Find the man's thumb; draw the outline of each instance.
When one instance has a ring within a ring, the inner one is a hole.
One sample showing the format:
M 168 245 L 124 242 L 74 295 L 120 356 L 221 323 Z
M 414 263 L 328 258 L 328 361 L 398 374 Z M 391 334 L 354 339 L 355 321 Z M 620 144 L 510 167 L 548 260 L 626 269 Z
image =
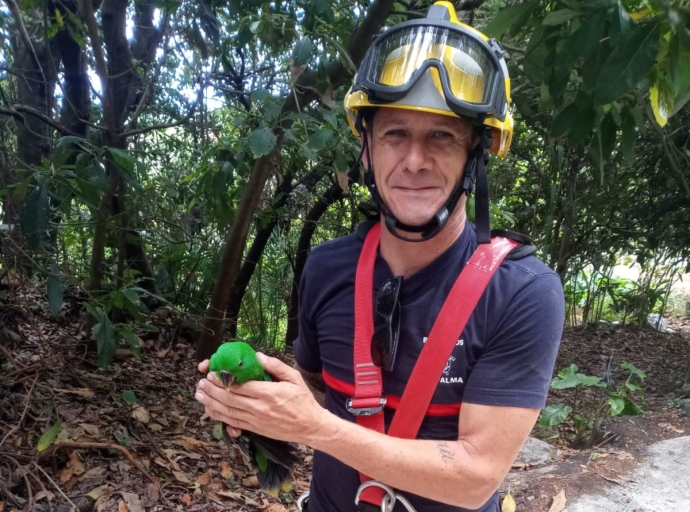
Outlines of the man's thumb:
M 299 374 L 292 368 L 276 358 L 270 357 L 258 351 L 257 356 L 258 361 L 263 365 L 265 371 L 279 381 L 284 381 L 297 383 Z

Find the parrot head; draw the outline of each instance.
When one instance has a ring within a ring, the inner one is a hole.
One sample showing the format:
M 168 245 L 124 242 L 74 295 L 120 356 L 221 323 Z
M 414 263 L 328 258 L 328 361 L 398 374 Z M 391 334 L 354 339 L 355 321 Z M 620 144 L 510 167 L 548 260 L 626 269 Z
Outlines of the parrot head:
M 239 385 L 251 380 L 264 380 L 265 373 L 263 367 L 257 358 L 256 353 L 252 347 L 246 343 L 241 341 L 230 341 L 222 344 L 211 358 L 209 365 L 209 370 L 214 371 L 221 380 L 226 389 L 230 386 L 235 383 Z

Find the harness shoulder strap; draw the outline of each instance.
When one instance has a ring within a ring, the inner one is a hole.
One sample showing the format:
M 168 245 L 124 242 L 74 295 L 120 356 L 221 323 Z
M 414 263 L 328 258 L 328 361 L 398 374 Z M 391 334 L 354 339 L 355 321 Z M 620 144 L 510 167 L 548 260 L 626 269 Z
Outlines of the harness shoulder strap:
M 445 366 L 460 335 L 493 275 L 505 257 L 518 243 L 506 238 L 497 237 L 489 244 L 480 244 L 455 282 L 441 309 L 409 379 L 388 433 L 393 436 L 412 439 L 416 437 Z M 385 434 L 383 407 L 387 404 L 383 394 L 381 370 L 373 364 L 370 351 L 371 339 L 374 331 L 373 316 L 373 281 L 374 269 L 380 238 L 380 223 L 373 226 L 367 235 L 357 267 L 355 287 L 354 394 L 346 403 L 348 411 L 354 415 L 358 424 Z M 386 492 L 379 487 L 372 486 L 362 490 L 359 504 L 381 504 Z M 361 482 L 365 482 L 372 479 L 360 473 Z

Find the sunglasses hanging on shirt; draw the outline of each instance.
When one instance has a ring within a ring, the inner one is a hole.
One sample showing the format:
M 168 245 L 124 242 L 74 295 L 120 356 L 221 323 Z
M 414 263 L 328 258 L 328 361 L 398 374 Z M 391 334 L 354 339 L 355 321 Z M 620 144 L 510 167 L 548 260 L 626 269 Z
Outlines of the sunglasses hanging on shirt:
M 403 278 L 401 275 L 388 280 L 379 288 L 375 301 L 376 315 L 374 322 L 375 328 L 371 343 L 371 355 L 373 363 L 387 372 L 393 371 L 398 345 L 400 330 L 400 314 L 401 308 L 399 300 L 400 290 Z

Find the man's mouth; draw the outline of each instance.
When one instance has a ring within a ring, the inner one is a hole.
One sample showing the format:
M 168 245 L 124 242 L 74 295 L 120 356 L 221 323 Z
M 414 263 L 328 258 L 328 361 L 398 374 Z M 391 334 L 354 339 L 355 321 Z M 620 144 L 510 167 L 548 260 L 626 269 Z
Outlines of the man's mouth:
M 221 370 L 220 375 L 221 373 L 221 380 L 226 390 L 228 390 L 230 386 L 234 383 L 235 379 L 235 375 L 231 373 L 224 370 Z

